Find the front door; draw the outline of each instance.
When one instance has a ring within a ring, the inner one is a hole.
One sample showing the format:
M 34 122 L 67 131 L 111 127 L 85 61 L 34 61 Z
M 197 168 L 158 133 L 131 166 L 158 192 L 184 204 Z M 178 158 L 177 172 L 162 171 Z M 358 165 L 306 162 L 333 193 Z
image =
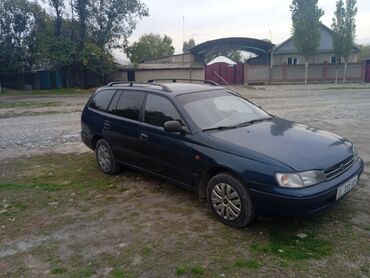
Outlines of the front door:
M 143 168 L 172 179 L 187 185 L 191 185 L 192 181 L 194 160 L 194 154 L 190 134 L 171 133 L 165 132 L 163 126 L 166 121 L 175 120 L 182 121 L 181 117 L 177 110 L 170 100 L 162 96 L 154 94 L 148 94 L 145 106 L 144 118 L 139 128 L 139 150 Z

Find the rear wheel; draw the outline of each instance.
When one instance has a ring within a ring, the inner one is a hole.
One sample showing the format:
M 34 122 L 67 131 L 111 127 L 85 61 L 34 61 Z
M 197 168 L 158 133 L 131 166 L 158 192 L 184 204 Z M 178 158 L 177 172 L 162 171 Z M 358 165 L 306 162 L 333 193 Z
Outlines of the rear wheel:
M 247 189 L 238 179 L 228 173 L 220 173 L 215 176 L 209 181 L 207 190 L 208 202 L 210 208 L 215 215 L 217 219 L 227 225 L 237 228 L 241 228 L 246 226 L 255 220 L 254 206 Z
M 109 145 L 107 141 L 103 139 L 100 139 L 97 143 L 95 148 L 96 158 L 98 165 L 101 171 L 105 174 L 112 175 L 120 171 L 120 167 L 116 162 L 113 154 Z

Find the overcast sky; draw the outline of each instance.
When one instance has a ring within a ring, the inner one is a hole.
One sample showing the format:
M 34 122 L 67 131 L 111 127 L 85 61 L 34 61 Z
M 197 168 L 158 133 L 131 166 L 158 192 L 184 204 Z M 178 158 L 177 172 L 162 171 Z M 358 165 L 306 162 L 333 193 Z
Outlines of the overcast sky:
M 136 29 L 130 38 L 130 42 L 134 42 L 142 35 L 146 33 L 152 33 L 167 34 L 172 38 L 176 53 L 180 53 L 182 48 L 183 36 L 183 15 L 185 19 L 185 30 L 184 35 L 185 41 L 193 37 L 197 44 L 209 40 L 225 37 L 249 37 L 263 39 L 271 39 L 274 44 L 282 42 L 290 36 L 291 26 L 291 17 L 289 6 L 292 0 L 189 0 L 185 1 L 173 0 L 141 0 L 148 6 L 150 15 L 139 22 Z M 357 37 L 356 41 L 359 43 L 370 43 L 370 0 L 357 0 L 358 9 L 357 22 Z M 330 27 L 335 7 L 336 0 L 319 0 L 319 6 L 326 12 L 321 21 Z

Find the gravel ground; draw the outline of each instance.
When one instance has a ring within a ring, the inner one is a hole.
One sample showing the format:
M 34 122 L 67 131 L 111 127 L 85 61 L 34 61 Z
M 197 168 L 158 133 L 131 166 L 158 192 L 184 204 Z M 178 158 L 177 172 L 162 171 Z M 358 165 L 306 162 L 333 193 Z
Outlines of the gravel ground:
M 370 87 L 356 85 L 359 89 L 347 89 L 341 86 L 339 90 L 332 89 L 322 89 L 323 85 L 311 86 L 311 90 L 301 86 L 285 86 L 259 87 L 259 89 L 247 89 L 243 87 L 235 87 L 239 92 L 265 109 L 272 114 L 321 129 L 325 129 L 346 137 L 358 144 L 361 153 L 369 162 L 370 158 L 370 120 Z M 8 158 L 47 152 L 83 152 L 88 150 L 80 141 L 80 111 L 90 95 L 72 96 L 0 96 L 0 102 L 17 102 L 21 101 L 36 102 L 60 102 L 60 106 L 53 107 L 0 109 L 0 157 Z M 1 117 L 4 113 L 9 116 L 9 109 L 13 116 Z

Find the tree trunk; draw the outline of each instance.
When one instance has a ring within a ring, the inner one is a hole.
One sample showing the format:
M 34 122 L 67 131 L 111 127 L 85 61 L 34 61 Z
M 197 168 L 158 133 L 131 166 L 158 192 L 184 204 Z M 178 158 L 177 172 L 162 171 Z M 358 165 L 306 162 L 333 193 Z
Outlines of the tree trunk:
M 347 66 L 348 62 L 346 58 L 345 60 L 344 66 L 343 79 L 343 84 L 347 83 L 346 82 L 346 80 Z
M 305 72 L 304 76 L 305 82 L 304 84 L 307 85 L 308 81 L 308 59 L 306 59 L 305 62 Z
M 336 65 L 335 80 L 335 85 L 339 84 L 338 83 L 338 75 L 339 69 L 339 65 L 338 61 L 339 63 L 338 57 L 336 61 Z

